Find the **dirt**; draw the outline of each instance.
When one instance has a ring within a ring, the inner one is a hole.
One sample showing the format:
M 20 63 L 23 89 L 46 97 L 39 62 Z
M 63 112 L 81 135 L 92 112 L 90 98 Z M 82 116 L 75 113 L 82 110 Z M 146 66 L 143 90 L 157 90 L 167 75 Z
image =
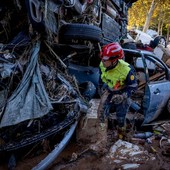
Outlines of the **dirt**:
M 90 145 L 90 144 L 86 143 L 86 144 L 75 140 L 75 138 L 70 141 L 70 142 L 64 150 L 55 161 L 48 169 L 51 170 L 104 170 L 115 170 L 122 169 L 122 164 L 130 163 L 134 163 L 124 159 L 123 163 L 116 163 L 108 157 L 108 154 L 111 146 L 115 143 L 115 139 L 112 139 L 112 131 L 108 132 L 108 144 L 106 148 L 104 153 L 99 153 L 89 149 Z M 139 142 L 133 142 L 141 146 L 155 157 L 155 160 L 149 160 L 145 162 L 140 162 L 140 166 L 134 169 L 143 170 L 169 170 L 170 168 L 170 157 L 162 155 L 163 147 L 162 150 L 159 146 L 159 140 L 153 140 L 153 144 L 149 144 L 145 142 L 144 144 L 140 144 Z M 18 162 L 16 168 L 13 169 L 18 170 L 22 170 L 20 169 L 28 170 L 32 169 L 36 164 L 40 162 L 40 160 L 44 158 L 44 157 L 48 154 L 44 153 L 39 156 L 35 156 L 35 157 L 23 160 Z M 8 168 L 6 167 L 0 168 L 0 169 L 4 170 Z
M 74 169 L 81 170 L 114 170 L 123 169 L 121 165 L 123 164 L 130 163 L 135 163 L 133 162 L 129 162 L 128 160 L 124 160 L 123 163 L 117 164 L 110 159 L 108 155 L 111 146 L 115 143 L 115 139 L 112 139 L 112 131 L 108 132 L 108 145 L 106 149 L 105 153 L 101 154 L 87 149 L 89 147 L 88 144 L 79 143 L 77 142 L 73 142 L 69 145 L 55 162 L 50 169 L 51 170 L 76 170 Z M 140 166 L 134 169 L 143 170 L 169 170 L 170 168 L 170 157 L 161 155 L 163 150 L 165 150 L 159 147 L 159 140 L 154 140 L 152 144 L 145 143 L 141 145 L 138 141 L 136 144 L 141 146 L 151 154 L 155 157 L 155 160 L 149 160 L 144 162 L 140 162 Z
M 132 161 L 131 158 L 123 158 L 121 163 L 116 163 L 116 158 L 110 157 L 109 153 L 111 148 L 118 140 L 114 129 L 109 129 L 107 133 L 107 143 L 106 147 L 101 150 L 103 151 L 97 151 L 93 150 L 90 143 L 85 143 L 76 139 L 76 135 L 74 135 L 70 142 L 53 163 L 48 169 L 51 170 L 119 170 L 123 169 L 122 165 L 129 163 L 137 163 L 141 165 L 137 168 L 133 168 L 138 170 L 170 170 L 170 145 L 167 140 L 162 140 L 161 147 L 160 146 L 160 138 L 152 138 L 151 143 L 149 143 L 144 140 L 131 140 L 134 139 L 130 136 L 125 140 L 143 148 L 143 150 L 147 152 L 147 159 L 138 161 Z M 15 168 L 10 169 L 17 170 L 30 170 L 42 160 L 50 151 L 50 147 L 45 147 L 45 149 L 43 144 L 43 147 L 39 147 L 39 149 L 35 148 L 30 152 L 25 152 L 23 157 L 19 157 Z M 0 166 L 0 170 L 7 170 L 8 168 L 7 162 L 5 162 Z M 165 153 L 169 153 L 166 156 Z M 42 142 L 40 145 L 42 146 Z M 131 170 L 132 168 L 128 168 Z

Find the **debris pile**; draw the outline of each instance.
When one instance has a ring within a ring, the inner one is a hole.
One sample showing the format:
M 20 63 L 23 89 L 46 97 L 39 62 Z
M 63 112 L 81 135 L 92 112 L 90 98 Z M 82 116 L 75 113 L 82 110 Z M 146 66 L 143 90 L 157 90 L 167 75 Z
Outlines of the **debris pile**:
M 119 140 L 110 148 L 109 156 L 112 160 L 113 162 L 117 163 L 121 163 L 121 164 L 123 167 L 123 169 L 133 168 L 137 168 L 141 165 L 140 164 L 144 163 L 149 160 L 154 160 L 156 159 L 153 154 L 148 153 L 148 151 L 143 148 L 139 146 L 125 141 Z M 126 164 L 122 163 L 125 162 L 126 162 Z M 127 163 L 128 160 L 128 165 Z

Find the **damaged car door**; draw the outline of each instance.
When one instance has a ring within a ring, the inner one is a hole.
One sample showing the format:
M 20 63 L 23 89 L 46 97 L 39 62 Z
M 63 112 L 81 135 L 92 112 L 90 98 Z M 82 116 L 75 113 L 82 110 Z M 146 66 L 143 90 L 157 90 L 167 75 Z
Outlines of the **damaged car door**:
M 138 52 L 141 56 L 136 58 L 134 66 L 137 71 L 143 69 L 144 73 L 144 78 L 143 82 L 139 82 L 139 88 L 142 83 L 144 83 L 145 84 L 144 89 L 144 94 L 142 104 L 142 106 L 144 114 L 144 120 L 143 124 L 147 124 L 151 122 L 157 118 L 161 113 L 164 114 L 164 110 L 166 113 L 166 106 L 168 101 L 170 97 L 170 71 L 164 62 L 158 58 L 152 53 L 144 51 L 140 51 L 142 52 Z
M 161 75 L 161 77 L 157 80 L 151 79 L 152 75 L 150 76 L 148 70 L 148 76 L 149 78 L 146 84 L 145 90 L 145 94 L 143 102 L 145 119 L 144 120 L 144 124 L 145 124 L 149 123 L 157 118 L 160 114 L 160 113 L 164 114 L 165 107 L 170 97 L 170 77 L 169 79 L 170 72 L 168 68 L 162 61 L 155 57 L 150 55 L 145 55 L 145 59 L 149 61 L 150 63 L 154 65 L 155 63 L 154 71 L 156 72 L 154 76 Z

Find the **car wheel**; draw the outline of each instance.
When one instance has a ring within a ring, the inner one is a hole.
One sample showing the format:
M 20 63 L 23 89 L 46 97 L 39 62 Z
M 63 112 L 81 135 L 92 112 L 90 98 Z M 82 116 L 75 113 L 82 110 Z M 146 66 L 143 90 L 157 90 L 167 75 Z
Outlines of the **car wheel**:
M 62 43 L 66 44 L 74 41 L 75 43 L 75 39 L 77 41 L 83 41 L 85 40 L 95 42 L 101 42 L 102 38 L 102 32 L 100 28 L 99 27 L 85 24 L 65 24 L 67 25 L 62 25 L 60 29 L 59 30 L 59 43 L 64 44 Z
M 84 82 L 79 84 L 79 88 L 80 92 L 84 98 L 88 100 L 88 101 L 92 99 L 94 96 L 96 92 L 96 88 L 94 84 L 90 81 L 86 81 Z
M 164 36 L 158 36 L 152 41 L 154 41 L 155 47 L 159 44 L 163 46 L 165 49 L 166 47 L 166 40 Z

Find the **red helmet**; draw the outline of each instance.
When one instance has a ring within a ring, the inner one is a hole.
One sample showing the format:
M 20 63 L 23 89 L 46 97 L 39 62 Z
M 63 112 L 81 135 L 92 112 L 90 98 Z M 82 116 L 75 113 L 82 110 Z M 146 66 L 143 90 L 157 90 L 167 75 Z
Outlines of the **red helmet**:
M 101 53 L 101 59 L 104 60 L 111 60 L 109 61 L 114 62 L 118 60 L 118 59 L 122 59 L 124 57 L 124 53 L 122 47 L 118 44 L 120 43 L 115 42 L 113 43 L 108 44 L 104 46 L 103 47 Z

